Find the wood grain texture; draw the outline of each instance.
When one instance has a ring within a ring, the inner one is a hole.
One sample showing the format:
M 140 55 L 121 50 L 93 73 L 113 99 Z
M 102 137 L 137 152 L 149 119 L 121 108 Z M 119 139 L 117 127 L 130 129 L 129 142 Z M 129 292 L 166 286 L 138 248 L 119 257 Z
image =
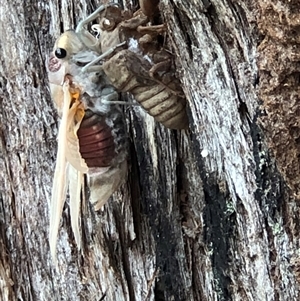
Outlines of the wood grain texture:
M 0 300 L 138 300 L 299 300 L 299 217 L 299 204 L 293 198 L 293 191 L 289 191 L 276 167 L 275 159 L 269 155 L 265 140 L 265 131 L 260 128 L 257 117 L 261 110 L 258 89 L 259 70 L 257 66 L 258 46 L 263 40 L 257 24 L 263 18 L 264 8 L 256 5 L 256 1 L 224 0 L 198 1 L 160 0 L 162 16 L 168 26 L 169 40 L 173 48 L 179 77 L 188 101 L 190 131 L 171 131 L 158 124 L 139 107 L 125 107 L 130 143 L 128 180 L 100 212 L 95 212 L 87 200 L 83 202 L 81 219 L 84 250 L 78 252 L 71 229 L 68 203 L 64 208 L 57 249 L 59 268 L 57 272 L 51 261 L 48 242 L 49 206 L 56 151 L 58 118 L 50 98 L 44 63 L 47 54 L 51 51 L 56 37 L 64 30 L 71 28 L 100 4 L 90 1 L 11 1 L 4 0 L 0 5 L 0 249 Z

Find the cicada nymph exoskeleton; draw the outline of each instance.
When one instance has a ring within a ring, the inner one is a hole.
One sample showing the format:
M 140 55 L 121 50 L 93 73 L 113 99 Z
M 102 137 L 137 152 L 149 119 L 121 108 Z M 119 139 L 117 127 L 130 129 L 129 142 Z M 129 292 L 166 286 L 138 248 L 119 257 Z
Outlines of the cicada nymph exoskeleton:
M 168 128 L 179 129 L 187 128 L 188 123 L 186 111 L 186 101 L 179 81 L 176 77 L 172 53 L 164 49 L 159 42 L 159 38 L 164 33 L 166 28 L 164 24 L 148 26 L 149 18 L 141 10 L 132 15 L 124 12 L 117 6 L 109 6 L 104 10 L 99 9 L 92 15 L 96 18 L 98 10 L 100 18 L 99 24 L 93 25 L 92 28 L 97 34 L 102 53 L 100 57 L 83 68 L 87 72 L 94 69 L 100 60 L 102 62 L 102 66 L 105 73 L 112 83 L 119 91 L 132 93 L 135 98 L 148 113 Z M 86 23 L 83 22 L 80 27 L 80 31 Z M 86 19 L 91 22 L 91 17 Z
M 67 187 L 69 187 L 71 220 L 72 227 L 76 241 L 79 247 L 81 243 L 78 220 L 79 216 L 80 201 L 83 184 L 83 177 L 86 173 L 89 181 L 90 195 L 90 201 L 94 204 L 96 210 L 100 209 L 103 205 L 124 180 L 126 176 L 127 168 L 126 154 L 127 156 L 125 126 L 122 112 L 118 106 L 118 93 L 108 80 L 106 75 L 100 70 L 86 74 L 82 72 L 82 68 L 98 56 L 97 48 L 91 49 L 91 45 L 95 45 L 92 36 L 85 35 L 85 40 L 80 35 L 73 31 L 67 31 L 58 38 L 54 46 L 54 50 L 47 61 L 47 66 L 51 92 L 52 97 L 61 116 L 58 138 L 58 152 L 52 192 L 50 215 L 50 245 L 52 257 L 56 259 L 56 244 L 60 218 L 66 197 Z

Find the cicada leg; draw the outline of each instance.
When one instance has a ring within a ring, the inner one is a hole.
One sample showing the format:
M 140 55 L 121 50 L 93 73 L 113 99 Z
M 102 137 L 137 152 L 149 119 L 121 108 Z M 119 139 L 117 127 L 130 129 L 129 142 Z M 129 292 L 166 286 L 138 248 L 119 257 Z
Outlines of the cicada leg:
M 171 74 L 167 83 L 159 77 L 156 75 L 159 71 L 165 71 L 169 69 L 170 69 L 171 61 L 170 59 L 166 59 L 165 61 L 159 62 L 154 65 L 149 71 L 149 75 L 153 80 L 162 85 L 172 93 L 180 97 L 185 97 L 183 93 L 179 91 L 177 91 L 171 88 L 169 85 L 173 80 L 174 78 Z
M 159 24 L 161 25 L 157 25 L 143 26 L 141 25 L 137 27 L 137 31 L 142 34 L 148 34 L 153 35 L 154 32 L 156 35 L 161 34 L 165 32 L 167 28 L 165 24 Z
M 105 104 L 112 104 L 119 105 L 134 106 L 139 106 L 139 104 L 137 103 L 132 102 L 120 101 L 116 101 L 102 100 L 102 103 Z
M 115 6 L 119 6 L 119 4 L 114 3 L 110 3 L 106 5 L 102 5 L 91 14 L 85 19 L 80 22 L 79 23 L 75 31 L 85 45 L 90 49 L 99 53 L 101 53 L 101 41 L 99 37 L 95 37 L 87 30 L 86 25 L 94 20 L 98 17 L 100 13 L 106 10 L 107 8 Z
M 126 41 L 123 42 L 111 48 L 95 59 L 82 68 L 82 71 L 85 72 L 92 72 L 89 70 L 95 71 L 95 68 L 91 69 L 90 68 L 90 67 L 95 65 L 96 64 L 100 61 L 104 59 L 114 53 L 116 50 L 117 49 L 124 46 L 126 43 Z M 103 68 L 101 67 L 103 66 L 99 65 L 99 70 Z
M 171 61 L 170 59 L 166 59 L 166 60 L 159 62 L 154 65 L 153 66 L 149 71 L 149 75 L 153 78 L 155 78 L 155 74 L 160 71 L 165 71 L 169 69 L 170 67 Z
M 98 15 L 108 7 L 115 6 L 119 7 L 120 5 L 117 3 L 108 3 L 110 4 L 102 5 L 96 9 L 96 10 L 85 19 L 80 22 L 79 23 L 76 28 L 76 33 L 80 33 L 84 31 L 84 26 L 93 21 L 98 17 Z

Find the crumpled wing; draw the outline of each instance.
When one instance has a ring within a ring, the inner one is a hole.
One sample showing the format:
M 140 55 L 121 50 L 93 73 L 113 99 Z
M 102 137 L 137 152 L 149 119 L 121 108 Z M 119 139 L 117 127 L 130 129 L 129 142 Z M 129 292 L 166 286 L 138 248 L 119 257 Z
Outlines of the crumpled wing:
M 67 160 L 74 168 L 83 173 L 88 173 L 88 167 L 81 155 L 79 145 L 79 140 L 77 134 L 77 132 L 84 116 L 84 109 L 83 105 L 79 100 L 79 94 L 73 94 L 73 98 L 76 98 L 72 105 L 68 113 L 67 136 L 66 135 L 67 143 L 67 151 L 66 156 Z
M 70 164 L 68 171 L 68 183 L 70 199 L 70 207 L 71 225 L 72 229 L 78 249 L 81 249 L 81 239 L 79 223 L 80 210 L 81 196 L 81 192 L 83 187 L 84 181 L 84 175 L 82 172 L 78 171 L 71 165 Z
M 66 196 L 66 178 L 67 172 L 66 149 L 66 138 L 67 134 L 68 114 L 69 109 L 71 101 L 71 96 L 69 92 L 69 85 L 67 81 L 63 86 L 64 96 L 64 100 L 62 112 L 62 118 L 60 124 L 58 136 L 58 147 L 56 163 L 52 192 L 51 202 L 50 209 L 50 228 L 49 239 L 51 255 L 56 265 L 56 252 L 57 238 L 60 219 L 62 212 Z
M 68 81 L 66 81 L 63 86 L 63 98 L 62 117 L 59 129 L 58 138 L 58 147 L 56 164 L 53 183 L 50 211 L 50 231 L 49 236 L 51 256 L 56 265 L 56 253 L 57 239 L 60 219 L 62 214 L 63 207 L 65 202 L 67 189 L 67 182 L 70 192 L 71 222 L 76 241 L 79 247 L 81 244 L 80 239 L 79 222 L 78 224 L 80 205 L 80 193 L 82 188 L 83 178 L 83 173 L 87 172 L 88 168 L 79 151 L 79 142 L 77 136 L 77 132 L 84 115 L 84 110 L 79 101 L 79 93 L 71 93 Z
M 126 178 L 127 168 L 127 159 L 115 166 L 110 167 L 109 169 L 103 173 L 96 175 L 89 176 L 90 200 L 91 203 L 94 204 L 94 209 L 99 210 L 107 202 L 110 197 L 120 186 L 124 182 Z

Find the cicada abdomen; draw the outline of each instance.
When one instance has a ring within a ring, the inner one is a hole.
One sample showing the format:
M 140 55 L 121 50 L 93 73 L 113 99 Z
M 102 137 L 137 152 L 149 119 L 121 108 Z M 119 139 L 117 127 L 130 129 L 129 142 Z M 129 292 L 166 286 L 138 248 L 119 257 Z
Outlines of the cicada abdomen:
M 127 138 L 123 115 L 121 110 L 117 105 L 113 105 L 107 113 L 96 113 L 90 110 L 86 110 L 86 114 L 77 133 L 79 139 L 80 151 L 81 155 L 84 159 L 89 168 L 88 175 L 90 194 L 90 202 L 95 205 L 95 210 L 99 210 L 107 201 L 114 191 L 116 191 L 126 178 L 127 168 Z

